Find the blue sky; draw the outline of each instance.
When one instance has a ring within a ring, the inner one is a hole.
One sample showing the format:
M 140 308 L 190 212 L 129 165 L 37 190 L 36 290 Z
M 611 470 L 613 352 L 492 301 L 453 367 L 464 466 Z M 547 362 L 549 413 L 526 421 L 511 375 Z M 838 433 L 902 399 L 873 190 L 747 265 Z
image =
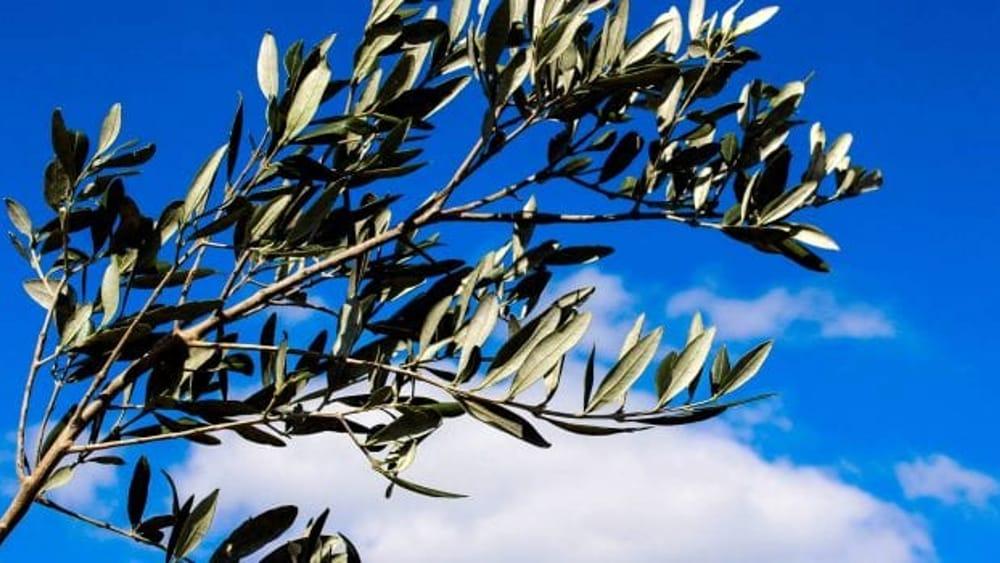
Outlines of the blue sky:
M 569 240 L 616 244 L 620 250 L 591 273 L 622 296 L 623 309 L 645 310 L 679 336 L 686 327 L 681 314 L 694 307 L 709 311 L 741 306 L 782 337 L 765 375 L 755 382 L 756 388 L 781 392 L 771 415 L 784 423 L 759 426 L 746 441 L 761 458 L 824 468 L 841 482 L 894 506 L 920 523 L 943 561 L 990 561 L 1000 523 L 1000 498 L 950 503 L 947 495 L 970 488 L 949 487 L 910 499 L 937 474 L 969 476 L 965 469 L 1000 478 L 1000 455 L 993 432 L 1000 420 L 987 400 L 1000 391 L 986 337 L 1000 314 L 994 289 L 999 272 L 994 227 L 1000 195 L 993 187 L 1000 78 L 991 59 L 1000 6 L 983 0 L 952 4 L 923 0 L 785 2 L 778 17 L 750 42 L 765 56 L 741 77 L 759 76 L 778 83 L 816 72 L 801 112 L 808 119 L 822 121 L 831 133 L 854 132 L 854 160 L 883 169 L 888 183 L 881 193 L 824 210 L 819 219 L 845 250 L 831 258 L 834 274 L 821 277 L 740 247 L 721 237 L 667 225 L 597 228 L 559 233 Z M 118 100 L 124 104 L 126 134 L 157 142 L 159 152 L 139 183 L 152 203 L 180 193 L 205 155 L 225 139 L 238 90 L 250 99 L 248 119 L 254 129 L 261 112 L 253 66 L 261 33 L 271 28 L 284 47 L 300 36 L 312 42 L 336 30 L 334 73 L 346 74 L 347 47 L 357 37 L 368 3 L 176 2 L 155 9 L 139 3 L 112 1 L 95 4 L 58 1 L 7 5 L 0 49 L 7 57 L 0 109 L 6 133 L 0 139 L 0 164 L 5 173 L 0 191 L 41 212 L 40 173 L 49 156 L 48 121 L 52 107 L 62 106 L 71 125 L 95 130 L 108 106 Z M 37 509 L 4 549 L 3 561 L 55 561 L 83 549 L 100 549 L 106 560 L 153 560 L 157 557 L 114 540 L 94 543 L 94 533 Z M 0 254 L 0 294 L 6 295 L 0 317 L 0 361 L 10 369 L 0 381 L 0 395 L 9 406 L 19 394 L 39 310 L 21 294 L 20 281 L 27 275 L 8 246 Z M 459 131 L 438 143 L 439 154 L 424 177 L 431 182 L 449 171 L 448 150 L 463 150 L 463 118 L 477 107 L 473 101 L 442 114 L 439 129 Z M 920 459 L 940 471 L 923 475 L 917 462 L 906 495 L 895 467 Z M 649 21 L 669 3 L 634 0 L 637 21 Z M 756 336 L 756 328 L 715 320 L 740 343 L 742 335 Z M 17 415 L 13 407 L 0 411 L 0 433 L 14 429 Z M 491 186 L 503 171 L 488 168 L 482 181 Z M 849 322 L 861 322 L 861 328 L 845 331 Z M 7 459 L 0 480 L 12 472 Z M 710 0 L 710 10 L 729 7 Z M 606 442 L 592 445 L 595 456 Z

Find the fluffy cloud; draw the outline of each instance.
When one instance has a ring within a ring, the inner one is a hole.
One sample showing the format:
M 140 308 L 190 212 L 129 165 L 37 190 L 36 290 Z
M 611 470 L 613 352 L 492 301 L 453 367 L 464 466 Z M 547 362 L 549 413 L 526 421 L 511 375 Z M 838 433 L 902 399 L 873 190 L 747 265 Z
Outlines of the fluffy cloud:
M 953 459 L 944 455 L 939 454 L 898 464 L 895 468 L 896 475 L 906 497 L 910 499 L 931 498 L 947 505 L 967 504 L 984 509 L 996 495 L 1000 494 L 1000 483 L 989 475 L 963 467 Z
M 382 499 L 383 484 L 344 439 L 316 437 L 299 441 L 285 449 L 271 449 L 235 442 L 222 448 L 196 449 L 185 463 L 173 471 L 183 489 L 203 493 L 222 484 L 220 519 L 233 525 L 248 514 L 280 503 L 297 502 L 311 514 L 332 506 L 332 522 L 356 541 L 369 562 L 613 561 L 630 562 L 665 561 L 910 562 L 934 559 L 930 539 L 917 519 L 820 468 L 764 458 L 740 439 L 730 424 L 715 424 L 602 439 L 569 436 L 544 427 L 554 446 L 550 451 L 537 450 L 474 422 L 455 421 L 426 443 L 408 476 L 424 483 L 470 494 L 472 498 L 457 500 L 428 499 L 398 490 L 391 500 Z
M 817 289 L 805 289 L 795 292 L 782 288 L 773 289 L 755 298 L 744 299 L 725 296 L 707 288 L 692 288 L 676 295 L 668 301 L 667 312 L 673 317 L 702 310 L 719 329 L 720 336 L 733 339 L 748 339 L 779 335 L 794 324 L 799 323 L 815 327 L 821 337 L 859 339 L 888 338 L 895 335 L 894 325 L 882 311 L 863 303 L 844 303 L 829 291 Z

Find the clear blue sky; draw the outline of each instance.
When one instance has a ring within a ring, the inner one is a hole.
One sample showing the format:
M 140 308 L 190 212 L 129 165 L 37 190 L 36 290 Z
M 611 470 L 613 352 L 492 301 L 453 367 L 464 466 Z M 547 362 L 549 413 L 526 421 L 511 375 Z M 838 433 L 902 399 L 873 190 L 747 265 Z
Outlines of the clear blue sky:
M 994 37 L 1000 23 L 1000 6 L 984 0 L 955 3 L 921 0 L 786 1 L 777 19 L 752 42 L 765 57 L 748 72 L 780 83 L 817 71 L 802 111 L 808 118 L 822 120 L 832 132 L 855 132 L 854 159 L 884 169 L 888 184 L 882 193 L 824 212 L 822 221 L 837 237 L 845 252 L 831 257 L 835 273 L 822 278 L 743 249 L 719 237 L 666 226 L 647 226 L 628 232 L 607 228 L 569 234 L 575 241 L 598 236 L 621 247 L 603 266 L 640 286 L 628 288 L 650 300 L 647 307 L 659 313 L 669 294 L 714 279 L 734 297 L 752 298 L 776 287 L 817 288 L 882 309 L 897 329 L 894 339 L 862 340 L 791 338 L 758 385 L 781 392 L 783 411 L 795 427 L 758 445 L 765 452 L 824 465 L 846 460 L 858 468 L 859 485 L 926 518 L 939 554 L 944 561 L 994 561 L 1000 522 L 996 508 L 972 510 L 904 499 L 891 469 L 895 462 L 940 452 L 982 472 L 1000 477 L 1000 455 L 996 435 L 1000 416 L 990 400 L 1000 393 L 990 341 L 1000 315 L 995 290 L 999 273 L 996 226 L 1000 197 L 996 184 L 1000 88 Z M 40 211 L 41 171 L 49 155 L 48 122 L 52 107 L 62 106 L 71 125 L 95 130 L 108 106 L 118 100 L 125 106 L 126 134 L 157 142 L 159 150 L 141 182 L 152 201 L 183 190 L 198 162 L 225 137 L 238 90 L 257 98 L 254 63 L 261 32 L 272 28 L 284 45 L 300 36 L 312 42 L 335 30 L 341 47 L 356 40 L 367 2 L 169 2 L 166 7 L 137 2 L 16 2 L 4 7 L 0 49 L 6 59 L 0 109 L 4 132 L 0 139 L 1 191 Z M 39 311 L 19 290 L 25 272 L 6 243 L 0 254 L 0 290 L 4 305 L 0 311 L 0 362 L 8 368 L 0 383 L 0 434 L 15 428 L 15 408 Z M 56 560 L 91 545 L 92 533 L 37 509 L 0 556 L 3 561 Z M 152 556 L 115 542 L 101 542 L 107 560 Z M 642 22 L 668 2 L 633 0 Z M 335 57 L 334 73 L 346 73 L 346 46 Z M 461 126 L 459 114 L 450 113 L 440 127 Z M 261 114 L 256 100 L 248 116 L 251 123 Z M 43 543 L 41 559 L 29 554 Z

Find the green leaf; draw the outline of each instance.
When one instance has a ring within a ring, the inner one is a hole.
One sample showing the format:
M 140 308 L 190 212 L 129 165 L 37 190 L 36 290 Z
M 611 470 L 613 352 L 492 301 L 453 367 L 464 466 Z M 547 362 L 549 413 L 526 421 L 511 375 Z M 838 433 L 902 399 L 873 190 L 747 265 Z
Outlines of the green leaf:
M 717 395 L 722 384 L 729 376 L 731 369 L 728 353 L 726 346 L 722 345 L 717 352 L 710 371 L 711 391 L 713 396 Z
M 826 156 L 826 173 L 829 174 L 841 167 L 847 156 L 853 141 L 853 135 L 846 133 L 837 138 L 832 145 Z
M 45 170 L 44 189 L 44 196 L 47 204 L 54 210 L 58 212 L 70 194 L 72 181 L 59 160 L 52 160 L 47 166 Z
M 565 431 L 576 434 L 588 436 L 607 436 L 628 433 L 632 433 L 648 429 L 648 427 L 608 427 L 582 424 L 546 417 L 544 420 Z
M 584 407 L 589 403 L 592 395 L 594 381 L 595 379 L 595 367 L 596 345 L 593 345 L 588 358 L 585 369 L 583 391 L 583 403 Z
M 684 86 L 684 79 L 680 75 L 674 82 L 673 86 L 664 100 L 657 108 L 657 119 L 658 129 L 662 134 L 673 126 L 678 117 L 677 114 L 679 107 Z
M 500 74 L 498 81 L 498 85 L 497 94 L 494 105 L 498 108 L 503 107 L 517 89 L 521 87 L 531 70 L 531 49 L 522 49 L 517 52 Z
M 590 264 L 610 255 L 614 252 L 613 248 L 606 246 L 575 246 L 558 248 L 544 258 L 545 265 L 561 266 Z
M 644 145 L 644 139 L 637 133 L 633 131 L 626 134 L 619 142 L 610 154 L 601 171 L 599 179 L 600 182 L 605 182 L 614 178 L 626 170 L 629 166 L 640 153 Z
M 816 192 L 818 185 L 816 182 L 807 182 L 784 194 L 773 201 L 764 209 L 759 220 L 759 224 L 765 225 L 780 221 L 805 205 Z
M 226 563 L 238 561 L 256 552 L 283 534 L 291 527 L 298 515 L 298 507 L 289 505 L 273 508 L 246 520 L 237 527 L 219 546 L 211 557 L 210 563 Z
M 283 134 L 279 144 L 295 137 L 307 127 L 317 112 L 322 101 L 324 93 L 330 81 L 331 72 L 325 60 L 323 61 L 308 73 L 299 85 L 292 100 L 288 113 Z
M 196 174 L 189 188 L 184 201 L 184 222 L 188 221 L 194 216 L 203 212 L 208 199 L 209 191 L 215 179 L 223 157 L 228 149 L 228 144 L 224 144 L 215 151 L 202 165 Z
M 555 367 L 562 359 L 580 340 L 588 328 L 592 319 L 591 313 L 585 312 L 577 315 L 571 320 L 538 342 L 537 346 L 533 348 L 516 375 L 511 385 L 509 396 L 513 397 L 522 392 L 539 380 Z
M 456 41 L 460 34 L 464 31 L 465 25 L 470 14 L 472 0 L 454 0 L 452 3 L 449 21 L 449 35 L 452 41 Z
M 691 38 L 694 39 L 698 38 L 704 17 L 705 11 L 705 0 L 692 0 L 690 6 L 688 16 L 688 30 Z
M 635 382 L 646 368 L 652 359 L 659 345 L 663 332 L 663 328 L 657 328 L 641 340 L 613 366 L 594 394 L 589 405 L 585 408 L 585 413 L 589 414 L 606 405 L 622 400 L 629 389 Z
M 93 313 L 93 305 L 88 303 L 84 305 L 77 307 L 73 313 L 63 326 L 60 338 L 60 346 L 65 348 L 70 346 L 83 332 L 82 337 L 85 338 L 90 329 L 90 318 Z M 87 332 L 84 332 L 85 328 Z
M 119 296 L 121 280 L 119 265 L 117 260 L 113 258 L 109 262 L 102 277 L 101 290 L 101 302 L 103 313 L 101 327 L 109 325 L 117 313 L 119 306 Z
M 242 137 L 244 118 L 244 105 L 243 96 L 239 94 L 237 107 L 230 130 L 227 155 L 227 178 L 232 178 L 239 153 Z
M 66 485 L 73 477 L 75 470 L 74 466 L 62 466 L 53 472 L 46 481 L 41 490 L 42 494 Z
M 670 402 L 675 396 L 688 387 L 701 371 L 709 353 L 716 331 L 715 327 L 711 327 L 700 334 L 688 344 L 674 363 L 670 372 L 669 382 L 660 397 L 656 409 L 661 408 Z
M 441 498 L 466 498 L 466 495 L 454 493 L 432 488 L 409 481 L 387 471 L 381 471 L 382 474 L 395 485 L 415 493 L 430 497 Z
M 428 409 L 406 408 L 399 417 L 368 437 L 367 444 L 372 445 L 384 444 L 390 442 L 411 439 L 428 434 L 440 426 L 442 419 L 440 415 L 433 410 Z
M 54 286 L 54 282 L 37 279 L 33 279 L 23 282 L 23 287 L 27 294 L 38 304 L 46 310 L 50 309 L 56 303 L 56 289 Z
M 8 216 L 11 222 L 18 231 L 24 235 L 30 237 L 32 236 L 32 223 L 29 215 L 26 209 L 18 202 L 10 198 L 5 198 L 6 208 Z
M 626 336 L 617 359 L 619 360 L 630 350 L 637 344 L 642 334 L 646 317 L 644 313 L 637 318 L 629 332 Z
M 484 381 L 477 389 L 483 389 L 506 378 L 520 369 L 539 342 L 551 333 L 558 325 L 561 314 L 561 310 L 557 307 L 552 307 L 544 313 L 523 327 L 500 347 L 487 371 Z
M 758 345 L 744 355 L 727 374 L 727 376 L 721 383 L 718 395 L 722 395 L 734 392 L 745 384 L 758 373 L 773 348 L 773 341 L 768 341 Z
M 95 154 L 100 155 L 109 149 L 117 139 L 120 132 L 122 119 L 121 117 L 122 107 L 120 103 L 115 103 L 110 109 L 103 121 L 100 132 L 97 149 Z
M 270 32 L 266 32 L 263 37 L 260 45 L 257 62 L 257 78 L 259 87 L 265 98 L 270 101 L 277 98 L 279 85 L 278 50 L 275 37 Z
M 217 498 L 219 490 L 216 489 L 194 507 L 189 515 L 181 525 L 173 551 L 173 556 L 179 559 L 185 557 L 195 550 L 203 539 L 211 525 L 215 513 Z
M 511 411 L 494 403 L 482 400 L 466 395 L 464 396 L 456 397 L 470 415 L 488 425 L 537 447 L 547 448 L 551 445 L 525 420 Z
M 127 511 L 129 520 L 133 529 L 137 528 L 142 521 L 143 514 L 147 505 L 150 479 L 150 467 L 146 456 L 140 457 L 135 466 L 128 490 L 127 505 Z
M 468 362 L 473 349 L 482 346 L 493 331 L 497 321 L 500 309 L 499 301 L 494 294 L 487 294 L 480 303 L 475 313 L 464 330 L 464 335 L 462 339 L 462 352 L 458 366 L 458 371 L 462 371 Z
M 155 155 L 156 147 L 154 144 L 147 144 L 132 150 L 124 152 L 117 151 L 113 154 L 104 157 L 95 162 L 95 167 L 100 169 L 109 168 L 116 168 L 136 166 L 143 164 L 148 161 Z
M 654 24 L 637 37 L 627 49 L 622 62 L 622 67 L 628 67 L 641 60 L 651 53 L 659 46 L 665 42 L 674 29 L 672 21 L 666 20 Z
M 778 13 L 780 7 L 774 6 L 769 6 L 761 9 L 740 21 L 733 32 L 733 36 L 740 36 L 751 32 L 766 24 L 769 21 Z

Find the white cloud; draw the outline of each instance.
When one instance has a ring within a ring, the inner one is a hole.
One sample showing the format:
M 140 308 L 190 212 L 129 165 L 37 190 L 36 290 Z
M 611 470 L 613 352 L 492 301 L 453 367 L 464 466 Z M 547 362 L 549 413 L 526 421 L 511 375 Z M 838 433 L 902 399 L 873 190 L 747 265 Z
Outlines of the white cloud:
M 554 444 L 551 450 L 538 450 L 474 422 L 461 420 L 450 423 L 424 445 L 408 477 L 473 496 L 462 500 L 429 499 L 398 490 L 391 500 L 382 499 L 384 482 L 371 472 L 344 438 L 311 437 L 279 450 L 234 442 L 226 447 L 197 449 L 174 473 L 183 490 L 202 493 L 221 485 L 220 519 L 231 524 L 266 507 L 289 502 L 300 504 L 310 515 L 332 506 L 331 525 L 350 535 L 370 562 L 505 562 L 509 561 L 640 562 L 658 561 L 907 562 L 933 560 L 933 549 L 926 531 L 917 519 L 820 468 L 766 459 L 738 438 L 731 426 L 721 423 L 601 439 L 572 436 L 541 428 Z
M 773 289 L 755 298 L 744 299 L 725 296 L 707 288 L 692 288 L 676 295 L 668 301 L 667 312 L 671 317 L 701 311 L 717 326 L 721 337 L 735 339 L 745 339 L 778 336 L 795 324 L 812 325 L 821 337 L 859 339 L 889 338 L 895 336 L 895 327 L 885 313 L 865 303 L 843 303 L 831 291 L 809 288 L 794 292 L 784 288 Z
M 987 474 L 963 467 L 953 459 L 940 453 L 931 456 L 897 464 L 895 468 L 896 475 L 905 495 L 908 499 L 931 498 L 947 505 L 967 504 L 980 508 L 985 508 L 993 498 L 1000 494 L 1000 482 Z

